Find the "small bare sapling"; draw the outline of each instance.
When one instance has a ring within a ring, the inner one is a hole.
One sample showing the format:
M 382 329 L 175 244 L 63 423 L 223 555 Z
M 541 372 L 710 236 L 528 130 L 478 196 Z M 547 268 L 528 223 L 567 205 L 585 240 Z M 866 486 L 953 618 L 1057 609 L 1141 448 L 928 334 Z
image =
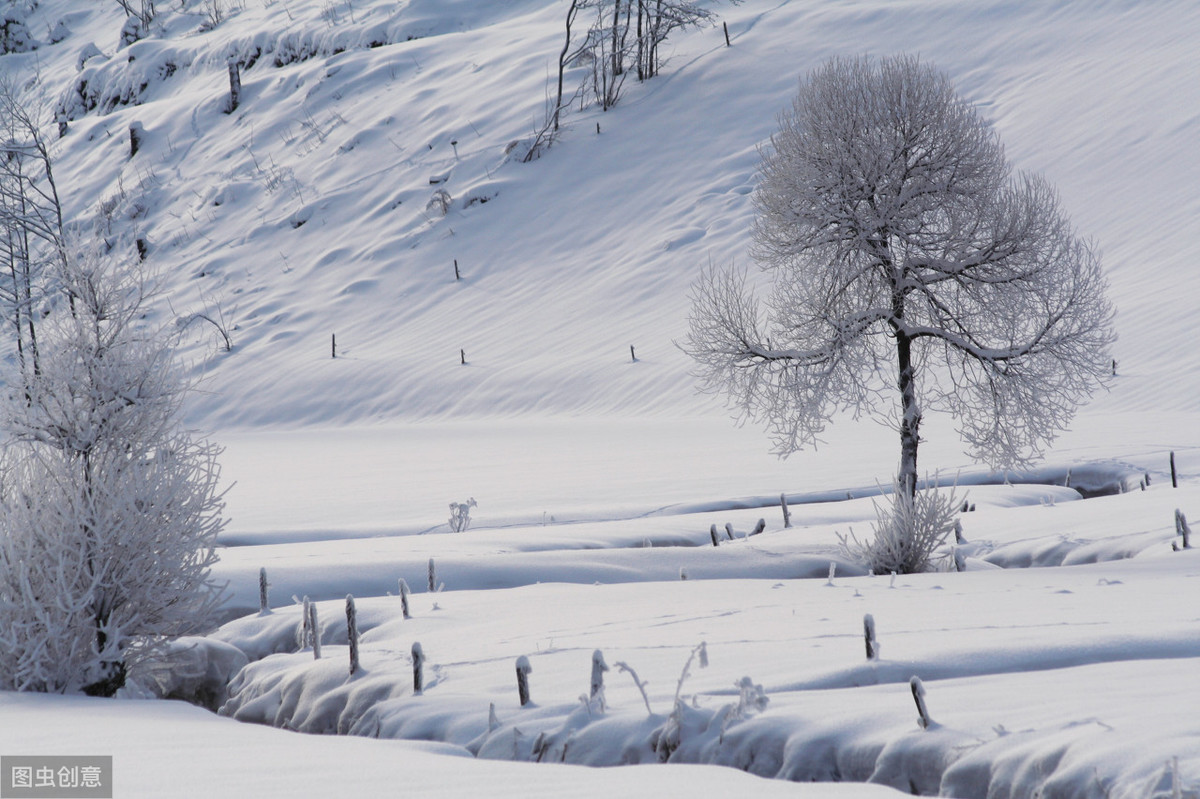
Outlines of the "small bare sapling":
M 692 649 L 684 665 L 679 678 L 674 698 L 674 706 L 677 706 L 680 701 L 683 685 L 686 679 L 690 676 L 692 663 L 698 659 L 701 668 L 707 668 L 708 660 L 706 642 L 702 642 Z
M 527 657 L 523 655 L 517 659 L 515 668 L 516 672 L 519 700 L 522 707 L 528 705 L 530 701 L 530 697 L 528 677 L 532 670 L 531 665 Z
M 653 716 L 646 689 L 647 683 L 642 681 L 637 674 L 635 670 L 623 661 L 615 663 L 615 667 L 620 671 L 629 674 L 640 692 L 649 715 Z
M 413 675 L 413 689 L 414 695 L 418 695 L 422 693 L 424 688 L 423 667 L 425 660 L 425 656 L 420 642 L 414 642 L 411 649 L 411 655 Z
M 345 607 L 349 648 L 349 675 L 353 675 L 359 670 L 359 659 L 356 609 L 353 596 L 347 594 Z
M 919 713 L 918 724 L 924 729 L 928 729 L 934 723 L 929 715 L 925 701 L 926 691 L 920 678 L 914 675 L 910 680 L 910 688 Z

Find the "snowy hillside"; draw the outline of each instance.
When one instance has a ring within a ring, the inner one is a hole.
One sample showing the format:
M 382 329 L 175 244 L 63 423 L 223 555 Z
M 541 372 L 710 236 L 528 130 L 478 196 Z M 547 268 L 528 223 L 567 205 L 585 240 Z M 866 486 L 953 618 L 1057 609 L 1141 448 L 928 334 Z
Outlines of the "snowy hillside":
M 215 576 L 229 585 L 229 622 L 196 652 L 225 641 L 254 661 L 234 679 L 223 715 L 293 729 L 422 740 L 418 743 L 301 737 L 170 706 L 0 694 L 0 754 L 111 752 L 132 795 L 331 795 L 404 783 L 425 796 L 512 795 L 797 795 L 713 763 L 779 779 L 872 781 L 903 791 L 962 796 L 1195 797 L 1200 790 L 1200 733 L 1183 688 L 1197 671 L 1196 552 L 1176 552 L 1175 507 L 1200 518 L 1200 362 L 1196 350 L 1200 273 L 1192 263 L 1200 228 L 1200 6 L 1188 0 L 1009 3 L 1001 0 L 755 0 L 712 6 L 728 25 L 673 32 L 660 76 L 628 83 L 613 109 L 572 102 L 559 141 L 527 164 L 522 160 L 543 120 L 562 37 L 566 0 L 162 0 L 147 37 L 122 45 L 125 14 L 115 0 L 0 0 L 8 25 L 37 47 L 0 55 L 0 76 L 41 109 L 69 225 L 130 249 L 139 238 L 166 294 L 159 320 L 204 313 L 219 324 L 193 321 L 183 353 L 199 382 L 187 420 L 220 443 L 230 519 Z M 990 475 L 964 456 L 949 418 L 925 419 L 920 467 L 969 492 L 963 542 L 939 552 L 941 573 L 889 580 L 852 563 L 838 542 L 876 519 L 871 498 L 896 470 L 896 433 L 870 421 L 836 420 L 820 449 L 776 460 L 761 429 L 735 427 L 718 399 L 698 393 L 684 352 L 691 283 L 708 263 L 746 263 L 759 147 L 768 142 L 802 75 L 834 54 L 913 52 L 944 70 L 994 124 L 1015 168 L 1042 172 L 1056 187 L 1079 232 L 1100 243 L 1117 312 L 1117 377 L 1051 448 L 1045 467 L 1022 475 Z M 342 601 L 359 598 L 364 671 L 349 675 Z M 324 659 L 296 641 L 301 596 L 320 608 Z M 579 699 L 594 649 L 608 656 L 607 708 Z M 518 656 L 533 661 L 534 704 L 517 706 L 512 670 Z M 669 764 L 600 771 L 493 761 L 544 759 L 594 765 L 656 762 Z M 818 786 L 800 796 L 888 796 L 885 786 Z M 863 661 L 863 614 L 879 618 L 882 656 Z M 908 679 L 924 679 L 934 723 L 918 726 Z M 429 655 L 427 688 L 413 692 L 411 644 L 420 639 Z M 446 504 L 476 498 L 467 532 L 449 532 Z M 195 754 L 132 773 L 168 740 Z M 412 620 L 398 617 L 400 578 L 414 588 Z M 259 569 L 269 572 L 272 610 L 258 614 Z M 239 67 L 240 104 L 229 114 L 229 59 Z M 348 783 L 336 770 L 342 752 L 363 765 Z M 1087 480 L 1121 493 L 1083 501 Z M 712 666 L 687 671 L 702 640 Z M 784 529 L 779 494 L 791 501 L 794 528 Z M 619 660 L 640 671 L 646 690 L 615 666 Z M 130 125 L 143 130 L 138 153 L 130 155 Z M 569 95 L 588 67 L 567 70 Z M 424 590 L 432 562 L 442 590 Z
M 1200 13 L 1187 2 L 1006 4 L 945 2 L 820 4 L 751 2 L 721 9 L 734 46 L 726 48 L 720 28 L 678 33 L 661 77 L 629 87 L 614 110 L 570 111 L 563 140 L 537 163 L 518 163 L 542 111 L 561 36 L 562 4 L 540 0 L 373 3 L 227 2 L 226 17 L 209 31 L 203 2 L 165 4 L 150 38 L 117 50 L 123 14 L 115 3 L 40 2 L 27 25 L 44 44 L 34 52 L 3 57 L 6 72 L 41 75 L 38 90 L 70 113 L 70 131 L 54 151 L 72 219 L 108 210 L 115 231 L 148 239 L 150 264 L 163 273 L 177 310 L 218 307 L 234 330 L 232 353 L 217 352 L 217 333 L 205 325 L 193 356 L 210 377 L 193 416 L 204 427 L 348 423 L 524 413 L 710 414 L 715 405 L 695 395 L 687 358 L 672 345 L 684 329 L 690 284 L 706 262 L 745 261 L 757 155 L 803 73 L 833 53 L 912 51 L 943 68 L 995 123 L 1016 167 L 1041 171 L 1057 186 L 1080 231 L 1101 242 L 1119 312 L 1120 381 L 1090 412 L 1200 409 L 1189 344 L 1198 280 L 1187 252 L 1198 231 L 1200 167 L 1191 150 L 1200 129 L 1200 91 L 1192 64 Z M 226 115 L 228 55 L 243 63 L 241 106 Z M 142 152 L 129 159 L 127 129 L 135 121 L 146 129 Z M 446 217 L 426 207 L 439 187 L 453 198 Z M 72 35 L 51 46 L 47 32 L 61 18 Z M 88 42 L 103 51 L 77 66 Z M 343 358 L 329 358 L 333 334 Z

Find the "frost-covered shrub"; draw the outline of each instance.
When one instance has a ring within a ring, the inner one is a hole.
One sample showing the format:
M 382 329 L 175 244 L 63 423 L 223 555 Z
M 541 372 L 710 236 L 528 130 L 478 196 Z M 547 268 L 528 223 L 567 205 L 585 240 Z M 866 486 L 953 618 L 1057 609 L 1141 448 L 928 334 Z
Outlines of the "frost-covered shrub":
M 438 188 L 433 194 L 427 204 L 426 209 L 428 211 L 444 217 L 448 212 L 453 202 L 451 195 L 444 189 Z
M 911 498 L 898 482 L 895 482 L 889 500 L 874 503 L 877 518 L 872 539 L 864 542 L 857 539 L 852 532 L 847 536 L 840 536 L 843 554 L 867 567 L 875 574 L 895 573 L 902 574 L 917 573 L 929 570 L 935 553 L 954 531 L 959 504 L 953 492 L 939 492 L 936 488 L 919 491 Z
M 120 32 L 119 38 L 118 49 L 126 47 L 144 38 L 146 34 L 146 28 L 141 17 L 137 15 L 132 15 L 127 18 Z
M 217 457 L 220 449 L 185 432 L 178 417 L 185 386 L 174 365 L 170 339 L 147 324 L 147 288 L 140 278 L 94 258 L 59 264 L 56 279 L 73 302 L 69 313 L 64 302 L 39 330 L 39 371 L 9 373 L 0 403 L 0 426 L 8 439 L 0 455 L 0 689 L 111 694 L 123 685 L 128 667 L 156 654 L 170 636 L 191 632 L 205 624 L 221 593 L 208 579 L 217 535 L 224 526 Z
M 0 54 L 29 52 L 37 48 L 37 43 L 30 33 L 22 13 L 16 8 L 11 7 L 0 12 Z
M 471 521 L 470 516 L 470 512 L 472 508 L 477 507 L 477 501 L 470 497 L 467 501 L 462 503 L 454 502 L 449 503 L 450 515 L 448 522 L 451 532 L 462 532 L 468 529 Z

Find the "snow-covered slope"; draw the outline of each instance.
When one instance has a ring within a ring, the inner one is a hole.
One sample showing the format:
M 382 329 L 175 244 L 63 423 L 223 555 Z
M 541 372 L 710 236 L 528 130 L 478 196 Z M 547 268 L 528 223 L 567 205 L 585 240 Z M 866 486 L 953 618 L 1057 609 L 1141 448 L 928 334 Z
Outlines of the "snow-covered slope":
M 53 153 L 73 220 L 107 211 L 117 232 L 145 236 L 177 310 L 218 306 L 233 330 L 233 352 L 217 352 L 215 331 L 199 324 L 192 356 L 209 377 L 193 418 L 208 428 L 550 413 L 720 414 L 712 400 L 695 395 L 687 358 L 672 344 L 684 329 L 690 282 L 708 261 L 745 260 L 757 155 L 802 73 L 833 53 L 914 51 L 946 70 L 995 123 L 1016 167 L 1042 171 L 1057 185 L 1080 230 L 1102 243 L 1119 312 L 1119 381 L 1089 412 L 1200 411 L 1200 377 L 1191 343 L 1200 278 L 1188 253 L 1200 230 L 1200 163 L 1193 151 L 1200 129 L 1200 86 L 1194 66 L 1200 11 L 1187 1 L 1089 3 L 919 2 L 789 3 L 755 0 L 722 9 L 733 47 L 717 28 L 678 33 L 662 76 L 628 88 L 610 112 L 574 107 L 561 141 L 534 164 L 518 162 L 542 112 L 566 6 L 549 0 L 357 2 L 254 0 L 224 4 L 227 16 L 212 29 L 199 0 L 163 4 L 151 37 L 118 50 L 123 14 L 115 4 L 42 0 L 27 22 L 42 47 L 0 58 L 0 69 L 23 78 L 39 74 L 37 90 L 71 114 L 70 131 Z M 244 64 L 240 108 L 226 115 L 228 55 Z M 136 121 L 147 131 L 141 153 L 130 159 L 126 130 Z M 446 217 L 426 206 L 439 187 L 453 198 Z M 61 18 L 72 35 L 50 45 L 48 32 Z M 77 68 L 80 53 L 90 41 L 104 52 Z

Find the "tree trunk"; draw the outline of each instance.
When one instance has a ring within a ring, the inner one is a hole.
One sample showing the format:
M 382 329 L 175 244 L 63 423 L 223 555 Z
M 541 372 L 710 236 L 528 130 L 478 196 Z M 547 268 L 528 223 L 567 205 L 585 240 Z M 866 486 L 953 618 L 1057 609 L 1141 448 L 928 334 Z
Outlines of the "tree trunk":
M 890 267 L 892 274 L 892 326 L 896 344 L 898 375 L 898 385 L 901 401 L 900 434 L 901 442 L 901 455 L 898 478 L 899 487 L 911 501 L 915 497 L 917 482 L 917 458 L 921 413 L 916 394 L 916 384 L 912 359 L 912 338 L 901 328 L 905 313 L 905 292 L 902 286 L 904 276 L 901 269 L 894 264 L 887 241 L 887 233 L 883 232 L 879 245 L 880 256 L 885 266 Z
M 911 357 L 911 339 L 904 333 L 898 331 L 896 335 L 899 376 L 898 384 L 901 396 L 901 417 L 900 421 L 901 455 L 899 474 L 899 483 L 910 499 L 915 497 L 917 481 L 917 457 L 921 416 L 920 410 L 916 397 L 914 372 Z
M 578 9 L 578 0 L 572 0 L 567 12 L 566 21 L 566 34 L 565 41 L 558 60 L 558 73 L 556 103 L 553 114 L 553 131 L 559 130 L 560 114 L 562 105 L 563 85 L 566 60 L 570 48 L 571 38 L 571 28 Z

